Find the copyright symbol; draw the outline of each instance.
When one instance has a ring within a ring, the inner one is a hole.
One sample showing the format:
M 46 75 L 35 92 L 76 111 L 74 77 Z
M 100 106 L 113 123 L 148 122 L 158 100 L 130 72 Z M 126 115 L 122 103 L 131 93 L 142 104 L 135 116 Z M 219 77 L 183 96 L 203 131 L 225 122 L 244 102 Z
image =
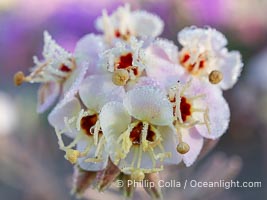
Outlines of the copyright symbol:
M 116 183 L 117 187 L 123 187 L 124 185 L 123 181 L 121 180 L 117 180 Z

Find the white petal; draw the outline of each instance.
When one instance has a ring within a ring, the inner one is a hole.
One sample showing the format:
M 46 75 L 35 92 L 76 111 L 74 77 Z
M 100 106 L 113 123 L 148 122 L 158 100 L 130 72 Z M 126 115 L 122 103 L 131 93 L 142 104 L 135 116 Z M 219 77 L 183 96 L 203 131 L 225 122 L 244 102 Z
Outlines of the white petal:
M 166 39 L 160 38 L 158 38 L 150 45 L 146 51 L 146 52 L 154 55 L 161 58 L 169 61 L 173 63 L 177 63 L 178 61 L 178 48 L 173 42 Z
M 131 167 L 135 156 L 136 156 L 135 162 L 133 167 L 137 169 L 140 168 L 150 170 L 156 168 L 154 167 L 158 168 L 165 165 L 172 164 L 178 164 L 182 159 L 182 158 L 176 151 L 176 142 L 174 128 L 170 126 L 166 126 L 164 127 L 159 127 L 158 130 L 159 130 L 161 134 L 163 139 L 163 143 L 162 144 L 166 153 L 171 153 L 171 157 L 169 158 L 165 158 L 161 161 L 160 159 L 155 160 L 148 151 L 143 151 L 143 150 L 140 145 L 132 145 L 131 149 L 130 150 L 125 159 L 120 160 L 118 167 L 121 169 L 128 168 L 126 167 Z M 110 152 L 114 152 L 121 147 L 116 143 L 115 139 L 112 144 L 109 148 Z M 141 159 L 140 166 L 137 166 L 138 154 L 139 151 L 142 151 L 142 155 Z M 156 155 L 160 153 L 163 153 L 159 147 L 160 146 L 156 146 L 154 149 L 154 154 Z M 111 153 L 111 160 L 115 160 L 115 155 Z M 130 173 L 130 171 L 123 171 L 126 173 Z M 153 161 L 155 161 L 155 166 L 153 165 Z
M 235 51 L 231 51 L 233 52 L 227 52 L 224 58 L 224 62 L 220 68 L 220 69 L 223 74 L 223 79 L 220 85 L 224 90 L 229 89 L 236 83 L 239 77 L 243 67 L 243 64 L 241 60 L 241 56 L 239 52 Z
M 80 86 L 79 90 L 79 94 L 83 102 L 86 106 L 88 108 L 94 111 L 99 112 L 101 108 L 102 108 L 104 104 L 110 101 L 122 101 L 122 97 L 124 96 L 124 88 L 120 86 L 116 86 L 112 81 L 111 75 L 95 75 L 87 77 Z
M 61 130 L 67 130 L 66 127 L 66 123 L 65 125 L 64 118 L 66 118 L 71 119 L 72 117 L 77 116 L 81 109 L 80 103 L 79 103 L 78 99 L 74 98 L 71 99 L 67 101 L 61 102 L 52 110 L 53 111 L 49 114 L 48 119 L 49 123 L 54 127 Z M 65 132 L 68 136 L 73 137 L 76 132 L 74 131 L 68 132 L 70 131 L 67 131 Z M 71 125 L 71 128 L 75 129 L 75 122 L 72 127 Z
M 93 74 L 102 73 L 101 68 L 98 67 L 98 60 L 100 59 L 99 55 L 106 49 L 106 45 L 102 36 L 100 36 L 92 34 L 87 34 L 89 35 L 86 35 L 78 41 L 74 52 L 74 55 L 76 59 L 76 63 L 79 67 L 83 65 L 85 64 L 83 63 L 89 63 L 88 74 Z
M 67 96 L 72 97 L 76 95 L 78 91 L 78 89 L 82 82 L 85 76 L 89 66 L 89 63 L 83 62 L 78 68 L 73 71 L 68 79 L 64 82 L 63 87 L 63 92 L 64 96 Z
M 167 164 L 178 164 L 181 162 L 182 158 L 182 156 L 178 154 L 176 149 L 177 145 L 177 137 L 175 128 L 172 126 L 164 126 L 162 127 L 158 127 L 159 132 L 160 132 L 163 139 L 163 146 L 165 151 L 167 152 L 171 152 L 171 157 L 164 160 L 164 163 Z
M 134 30 L 136 35 L 145 37 L 146 36 L 156 37 L 162 33 L 164 25 L 163 21 L 156 15 L 149 13 L 145 11 L 135 11 L 132 13 L 133 23 L 133 30 Z
M 156 88 L 160 88 L 158 89 L 164 90 L 165 88 L 161 86 L 161 85 L 156 79 L 145 76 L 143 76 L 139 78 L 135 81 L 130 81 L 126 86 L 126 91 L 129 91 L 134 88 L 145 86 L 150 86 Z
M 210 129 L 210 133 L 208 130 L 206 126 L 204 125 L 196 125 L 196 127 L 199 132 L 203 137 L 211 139 L 215 139 L 221 136 L 227 129 L 229 124 L 230 112 L 229 107 L 227 103 L 222 95 L 222 93 L 219 88 L 209 85 L 211 84 L 206 84 L 202 83 L 201 88 L 199 86 L 198 93 L 207 95 L 206 96 L 203 100 L 202 106 L 203 104 L 209 111 Z
M 98 171 L 102 170 L 107 166 L 108 158 L 108 153 L 104 150 L 101 155 L 103 160 L 100 162 L 85 162 L 83 161 L 89 158 L 94 158 L 95 156 L 96 147 L 93 143 L 93 140 L 81 140 L 77 145 L 77 150 L 81 152 L 85 151 L 86 147 L 89 145 L 91 145 L 91 148 L 89 152 L 86 157 L 79 158 L 78 161 L 80 167 L 85 170 L 90 171 Z
M 216 50 L 218 50 L 227 45 L 227 41 L 224 35 L 218 31 L 209 27 L 207 28 L 187 27 L 182 30 L 178 33 L 178 40 L 182 46 L 187 47 L 193 46 L 197 46 L 200 48 L 205 48 L 210 47 Z
M 131 115 L 137 119 L 144 121 L 150 122 L 151 124 L 160 125 L 168 125 L 172 123 L 172 117 L 173 115 L 172 106 L 163 92 L 158 89 L 151 87 L 147 86 L 143 86 L 145 87 L 136 88 L 130 91 L 126 94 L 126 96 L 123 101 L 125 107 L 130 115 Z
M 127 130 L 128 126 L 129 125 L 131 121 L 131 117 L 130 116 L 124 108 L 122 103 L 113 101 L 114 102 L 110 102 L 103 106 L 103 107 L 100 113 L 99 117 L 101 129 L 107 140 L 108 142 L 109 138 L 113 137 L 117 138 L 123 131 Z
M 42 113 L 46 111 L 54 102 L 55 104 L 55 102 L 58 97 L 60 93 L 60 85 L 57 83 L 53 82 L 49 82 L 41 85 L 38 91 L 38 98 L 37 111 L 38 113 Z
M 183 142 L 186 142 L 190 147 L 190 151 L 185 154 L 182 155 L 180 154 L 183 158 L 183 160 L 186 166 L 188 167 L 192 165 L 197 158 L 203 146 L 204 139 L 203 138 L 198 132 L 195 128 L 192 128 L 188 130 L 184 129 L 180 131 L 182 131 L 182 134 Z
M 46 31 L 44 31 L 44 46 L 42 54 L 46 61 L 53 61 L 53 63 L 59 63 L 61 64 L 63 63 L 68 65 L 69 61 L 69 59 L 73 56 L 63 48 L 53 40 L 50 34 Z M 56 64 L 57 67 L 58 64 Z
M 119 162 L 118 167 L 121 169 L 128 168 L 126 167 L 131 167 L 133 159 L 134 159 L 134 155 L 137 154 L 138 156 L 138 151 L 140 150 L 143 151 L 141 160 L 140 165 L 141 166 L 137 167 L 137 162 L 135 162 L 134 167 L 134 168 L 138 169 L 140 168 L 149 170 L 155 168 L 155 167 L 159 168 L 160 167 L 160 163 L 158 159 L 156 162 L 156 165 L 154 168 L 153 164 L 152 160 L 148 151 L 144 152 L 140 147 L 139 145 L 133 145 L 130 150 L 125 159 L 123 159 Z M 129 174 L 132 172 L 130 171 L 124 170 L 125 173 Z M 111 156 L 111 160 L 114 160 L 114 158 L 115 157 Z M 137 153 L 135 153 L 136 151 Z
M 146 63 L 147 64 L 146 71 L 148 77 L 156 79 L 159 83 L 160 83 L 161 87 L 165 88 L 165 89 L 170 87 L 177 83 L 184 75 L 185 77 L 185 71 L 178 65 L 172 63 L 168 61 L 157 57 L 153 55 L 151 55 L 147 58 L 149 58 Z

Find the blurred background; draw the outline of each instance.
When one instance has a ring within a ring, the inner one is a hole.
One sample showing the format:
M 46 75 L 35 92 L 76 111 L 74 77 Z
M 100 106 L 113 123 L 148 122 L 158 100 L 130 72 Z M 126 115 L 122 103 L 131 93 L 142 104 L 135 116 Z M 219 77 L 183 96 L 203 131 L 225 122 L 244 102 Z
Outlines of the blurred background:
M 196 178 L 204 181 L 220 179 L 246 181 L 262 181 L 262 188 L 233 188 L 229 190 L 198 190 L 181 191 L 173 188 L 165 192 L 169 199 L 176 199 L 180 195 L 180 199 L 211 199 L 234 199 L 249 200 L 253 198 L 262 200 L 267 196 L 266 186 L 267 168 L 267 14 L 267 0 L 159 0 L 135 0 L 131 1 L 115 0 L 99 0 L 95 1 L 87 0 L 47 0 L 43 1 L 29 0 L 0 0 L 0 200 L 8 199 L 13 200 L 18 199 L 25 200 L 38 199 L 43 200 L 76 199 L 69 194 L 71 186 L 72 166 L 63 158 L 63 154 L 58 148 L 56 137 L 53 130 L 46 121 L 48 112 L 38 116 L 36 112 L 36 93 L 38 86 L 27 84 L 17 88 L 13 84 L 13 75 L 19 70 L 26 72 L 33 65 L 32 56 L 41 54 L 43 43 L 43 31 L 48 30 L 51 34 L 62 46 L 71 51 L 79 38 L 90 32 L 96 32 L 94 25 L 95 18 L 100 15 L 104 7 L 110 12 L 126 2 L 130 3 L 133 9 L 144 9 L 157 14 L 165 21 L 165 27 L 163 36 L 177 43 L 176 35 L 183 27 L 194 25 L 202 27 L 208 25 L 213 27 L 224 33 L 229 41 L 228 49 L 233 50 L 239 50 L 243 56 L 244 68 L 240 79 L 233 89 L 224 93 L 231 109 L 231 117 L 230 126 L 227 132 L 221 139 L 218 144 L 205 158 L 189 169 L 178 169 L 172 168 L 162 176 L 168 177 L 176 177 L 178 181 L 187 178 Z M 92 191 L 88 191 L 88 199 L 99 199 L 110 198 L 119 199 L 122 198 L 110 193 L 98 194 Z M 135 196 L 136 199 L 143 196 Z

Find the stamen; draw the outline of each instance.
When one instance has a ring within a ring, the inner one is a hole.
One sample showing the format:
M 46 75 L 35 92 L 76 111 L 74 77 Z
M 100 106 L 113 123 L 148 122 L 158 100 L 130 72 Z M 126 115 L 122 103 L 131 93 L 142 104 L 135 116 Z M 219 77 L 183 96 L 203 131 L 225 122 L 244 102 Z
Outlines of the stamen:
M 17 72 L 14 76 L 14 82 L 15 86 L 20 86 L 25 80 L 25 76 L 23 72 L 21 71 Z
M 76 164 L 79 156 L 80 156 L 80 152 L 78 150 L 68 149 L 67 148 L 65 158 L 73 164 Z
M 169 158 L 171 157 L 171 152 L 166 152 L 163 146 L 161 145 L 163 144 L 159 144 L 159 147 L 161 150 L 163 152 L 156 155 L 157 159 L 159 158 L 162 162 L 164 160 L 162 159 Z
M 222 72 L 221 72 L 217 70 L 213 70 L 209 75 L 209 82 L 213 84 L 217 84 L 221 82 L 223 78 L 223 76 Z
M 181 98 L 179 90 L 177 88 L 177 91 L 175 97 L 175 104 L 176 102 L 175 111 L 175 116 L 176 120 L 178 118 L 181 124 L 182 123 L 183 123 L 182 115 L 181 111 L 180 107 L 181 109 Z
M 88 144 L 84 151 L 80 152 L 80 157 L 84 157 L 88 154 L 91 149 L 93 145 L 90 143 L 88 143 Z
M 176 150 L 178 150 L 176 151 L 182 154 L 186 154 L 190 149 L 190 147 L 187 143 L 183 142 L 180 142 L 177 146 Z
M 97 148 L 95 152 L 95 157 L 96 157 L 100 158 L 100 154 L 103 152 L 103 148 L 106 141 L 104 136 L 102 134 L 102 136 L 98 144 Z
M 143 171 L 139 170 L 134 170 L 131 174 L 131 179 L 137 181 L 142 181 L 145 177 L 145 175 Z
M 83 133 L 81 133 L 77 134 L 77 135 L 73 141 L 67 146 L 65 147 L 68 149 L 73 148 L 80 140 L 83 136 Z
M 62 138 L 62 134 L 65 132 L 59 130 L 58 128 L 55 128 L 55 132 L 58 140 L 58 142 L 60 149 L 64 148 L 65 146 Z
M 206 110 L 204 114 L 204 122 L 207 128 L 209 133 L 211 133 L 210 122 L 209 115 L 209 111 L 207 107 Z
M 93 138 L 94 136 L 94 144 L 97 145 L 98 141 L 99 131 L 100 133 L 100 123 L 98 119 L 96 123 L 93 127 L 94 127 Z
M 204 94 L 200 94 L 192 97 L 187 97 L 188 100 L 193 101 L 200 98 L 204 98 L 207 96 Z
M 128 71 L 124 69 L 118 69 L 114 71 L 112 77 L 112 82 L 116 85 L 121 86 L 126 85 L 126 84 L 130 77 Z
M 143 126 L 141 134 L 142 136 L 141 140 L 142 146 L 144 151 L 146 151 L 148 147 L 147 134 L 148 136 L 148 128 L 149 124 L 147 122 L 143 122 Z
M 85 113 L 83 108 L 79 113 L 78 117 L 77 118 L 76 124 L 76 128 L 79 132 L 81 129 L 81 122 L 82 118 L 86 115 L 84 115 Z
M 101 155 L 103 152 L 103 148 L 105 144 L 106 141 L 104 136 L 102 136 L 97 146 L 95 153 L 95 157 L 93 158 L 88 158 L 85 160 L 83 161 L 86 162 L 91 162 L 95 163 L 98 162 L 102 162 L 103 160 L 102 156 Z

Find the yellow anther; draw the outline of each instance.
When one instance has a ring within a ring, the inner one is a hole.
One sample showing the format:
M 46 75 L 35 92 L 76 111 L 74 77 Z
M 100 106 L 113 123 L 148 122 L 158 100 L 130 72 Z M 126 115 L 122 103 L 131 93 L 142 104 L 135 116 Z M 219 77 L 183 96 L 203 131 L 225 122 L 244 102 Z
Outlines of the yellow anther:
M 80 155 L 80 152 L 78 150 L 68 149 L 66 151 L 65 157 L 69 162 L 73 164 L 77 163 L 77 161 Z
M 25 76 L 23 72 L 21 71 L 17 72 L 14 76 L 14 83 L 16 86 L 20 86 L 24 81 L 25 80 Z
M 132 180 L 138 181 L 142 181 L 145 177 L 145 175 L 143 171 L 139 170 L 136 170 L 132 172 L 131 176 Z
M 209 75 L 209 82 L 213 84 L 217 84 L 221 82 L 223 78 L 223 74 L 219 71 L 217 70 L 213 70 Z
M 130 77 L 128 71 L 124 69 L 118 69 L 113 72 L 112 80 L 115 85 L 121 86 L 126 85 L 126 84 Z
M 176 149 L 178 153 L 179 152 L 181 154 L 185 154 L 190 150 L 190 146 L 186 143 L 185 142 L 181 142 L 177 145 Z

